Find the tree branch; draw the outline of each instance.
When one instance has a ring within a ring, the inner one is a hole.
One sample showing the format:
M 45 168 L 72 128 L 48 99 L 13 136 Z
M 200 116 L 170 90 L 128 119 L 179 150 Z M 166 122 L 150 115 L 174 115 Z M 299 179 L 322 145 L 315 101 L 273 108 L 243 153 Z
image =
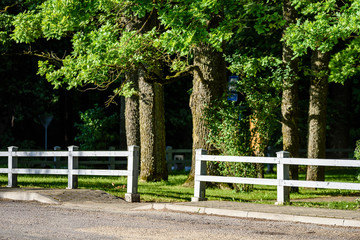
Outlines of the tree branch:
M 8 9 L 13 7 L 17 5 L 18 3 L 19 2 L 15 2 L 14 4 L 8 6 L 4 6 L 6 7 L 2 10 L 0 10 L 0 13 L 4 13 L 7 12 Z

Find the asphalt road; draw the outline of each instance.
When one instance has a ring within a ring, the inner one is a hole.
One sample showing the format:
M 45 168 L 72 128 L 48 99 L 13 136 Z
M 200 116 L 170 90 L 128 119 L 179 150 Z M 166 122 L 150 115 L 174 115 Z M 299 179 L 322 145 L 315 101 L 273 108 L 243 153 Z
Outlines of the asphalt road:
M 155 239 L 160 240 L 167 239 L 222 239 L 297 239 L 360 239 L 360 228 L 338 227 L 324 226 L 320 225 L 246 219 L 195 214 L 191 214 L 163 211 L 135 211 L 125 209 L 117 213 L 94 208 L 73 208 L 62 205 L 49 205 L 36 202 L 25 202 L 6 200 L 0 200 L 0 212 L 1 216 L 0 227 L 0 240 L 9 239 L 124 239 Z

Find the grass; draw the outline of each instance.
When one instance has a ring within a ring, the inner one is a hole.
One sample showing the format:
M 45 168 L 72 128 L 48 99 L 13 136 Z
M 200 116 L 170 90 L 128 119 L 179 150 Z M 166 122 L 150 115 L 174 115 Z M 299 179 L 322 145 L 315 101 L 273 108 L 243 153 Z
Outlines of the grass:
M 291 193 L 290 197 L 294 206 L 317 207 L 337 209 L 346 209 L 353 210 L 360 209 L 360 191 L 341 190 L 333 189 L 323 189 L 313 190 L 300 188 L 298 193 Z M 184 173 L 177 173 L 168 176 L 170 180 L 166 181 L 145 183 L 139 182 L 138 192 L 140 193 L 141 201 L 152 202 L 179 202 L 190 201 L 194 190 L 190 187 L 184 187 L 183 184 L 188 176 Z M 210 200 L 248 202 L 266 204 L 274 204 L 276 200 L 276 187 L 272 186 L 254 185 L 252 192 L 236 192 L 230 188 L 207 187 L 206 192 L 206 197 Z M 126 177 L 103 177 L 79 176 L 79 188 L 90 189 L 99 189 L 119 197 L 124 197 L 126 190 Z M 60 188 L 65 189 L 67 186 L 67 176 L 39 175 L 18 175 L 18 183 L 20 187 L 49 188 Z M 326 181 L 333 181 L 358 182 L 356 169 L 328 169 L 326 173 Z M 302 199 L 318 199 L 332 196 L 355 196 L 359 200 L 353 201 L 340 201 L 334 202 L 321 200 L 318 201 L 314 200 L 310 202 Z M 0 173 L 0 187 L 5 187 L 7 183 L 7 175 Z M 266 174 L 265 178 L 276 178 L 275 174 Z M 299 178 L 305 180 L 305 174 L 301 170 Z

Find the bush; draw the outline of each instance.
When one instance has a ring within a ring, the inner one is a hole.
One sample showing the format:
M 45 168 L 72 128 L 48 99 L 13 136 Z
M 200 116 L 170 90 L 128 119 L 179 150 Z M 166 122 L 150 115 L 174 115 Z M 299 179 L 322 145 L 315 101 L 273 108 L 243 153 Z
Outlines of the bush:
M 80 132 L 74 139 L 80 143 L 80 148 L 84 150 L 103 150 L 107 149 L 111 146 L 115 146 L 119 145 L 119 117 L 117 113 L 115 113 L 107 117 L 104 111 L 105 110 L 96 105 L 93 109 L 89 109 L 84 112 L 79 112 L 82 123 L 76 123 L 75 125 Z
M 205 118 L 210 132 L 207 141 L 223 155 L 244 156 L 251 155 L 250 142 L 249 120 L 245 113 L 245 108 L 241 106 L 237 106 L 234 102 L 223 100 L 215 103 L 207 109 Z M 255 177 L 256 175 L 255 165 L 248 163 L 215 162 L 213 168 L 218 170 L 219 175 L 241 177 Z M 233 184 L 234 189 L 238 191 L 247 191 L 251 190 L 252 186 L 243 184 Z
M 359 139 L 356 143 L 356 149 L 355 147 L 354 155 L 355 159 L 360 160 L 360 141 Z

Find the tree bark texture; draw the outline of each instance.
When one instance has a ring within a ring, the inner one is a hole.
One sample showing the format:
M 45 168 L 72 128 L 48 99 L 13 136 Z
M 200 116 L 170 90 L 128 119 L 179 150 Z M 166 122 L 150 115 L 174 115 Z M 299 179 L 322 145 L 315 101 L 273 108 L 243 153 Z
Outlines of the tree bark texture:
M 192 185 L 194 180 L 195 160 L 195 149 L 202 148 L 208 150 L 209 155 L 214 149 L 205 141 L 209 134 L 209 130 L 204 119 L 206 106 L 211 106 L 213 101 L 222 97 L 226 89 L 227 83 L 225 61 L 223 57 L 223 53 L 217 52 L 207 45 L 200 45 L 195 49 L 194 56 L 194 65 L 199 67 L 199 71 L 194 71 L 193 76 L 193 90 L 190 99 L 190 106 L 192 114 L 193 128 L 193 144 L 192 148 L 193 154 L 191 171 L 185 185 Z
M 125 118 L 126 138 L 127 146 L 136 145 L 136 146 L 140 146 L 140 140 L 139 109 L 139 95 L 135 94 L 125 99 Z M 138 71 L 134 71 L 136 72 L 126 74 L 127 81 L 130 82 L 132 87 L 138 92 L 138 80 L 139 76 Z
M 281 105 L 282 121 L 283 150 L 290 152 L 290 157 L 299 157 L 299 141 L 298 118 L 298 100 L 299 96 L 298 89 L 298 58 L 293 59 L 294 55 L 292 48 L 283 43 L 282 54 L 282 60 L 285 66 L 290 67 L 290 77 L 285 79 L 283 83 L 282 101 Z M 291 23 L 295 23 L 297 18 L 297 13 L 289 0 L 283 0 L 283 16 L 286 23 L 285 30 Z M 298 178 L 298 165 L 290 165 L 290 179 L 297 180 Z M 294 191 L 298 191 L 295 187 Z
M 163 87 L 159 84 L 146 82 L 144 72 L 139 77 L 139 87 L 140 97 L 139 101 L 140 113 L 140 138 L 141 142 L 140 149 L 141 155 L 140 180 L 145 181 L 154 181 L 167 180 L 167 171 L 165 155 L 165 139 L 164 104 Z
M 167 180 L 168 176 L 166 164 L 165 151 L 165 131 L 164 108 L 164 98 L 163 87 L 156 83 L 151 83 L 146 81 L 146 66 L 139 68 L 132 73 L 128 75 L 134 87 L 139 89 L 139 95 L 127 99 L 126 105 L 129 110 L 133 112 L 126 117 L 127 125 L 127 135 L 128 145 L 140 145 L 140 180 L 145 181 L 154 181 Z M 136 15 L 126 21 L 128 31 L 141 29 L 139 34 L 143 34 L 159 24 L 156 11 L 152 11 L 141 20 Z M 134 110 L 138 108 L 138 113 Z
M 308 125 L 308 149 L 307 147 L 308 158 L 326 158 L 325 148 L 326 150 L 326 108 L 327 104 L 328 82 L 328 66 L 330 53 L 323 53 L 319 51 L 313 51 L 311 59 L 311 65 L 313 77 L 311 78 L 310 87 L 309 112 Z M 318 166 L 308 166 L 307 171 L 307 180 L 312 181 L 323 181 L 325 178 L 325 168 Z

